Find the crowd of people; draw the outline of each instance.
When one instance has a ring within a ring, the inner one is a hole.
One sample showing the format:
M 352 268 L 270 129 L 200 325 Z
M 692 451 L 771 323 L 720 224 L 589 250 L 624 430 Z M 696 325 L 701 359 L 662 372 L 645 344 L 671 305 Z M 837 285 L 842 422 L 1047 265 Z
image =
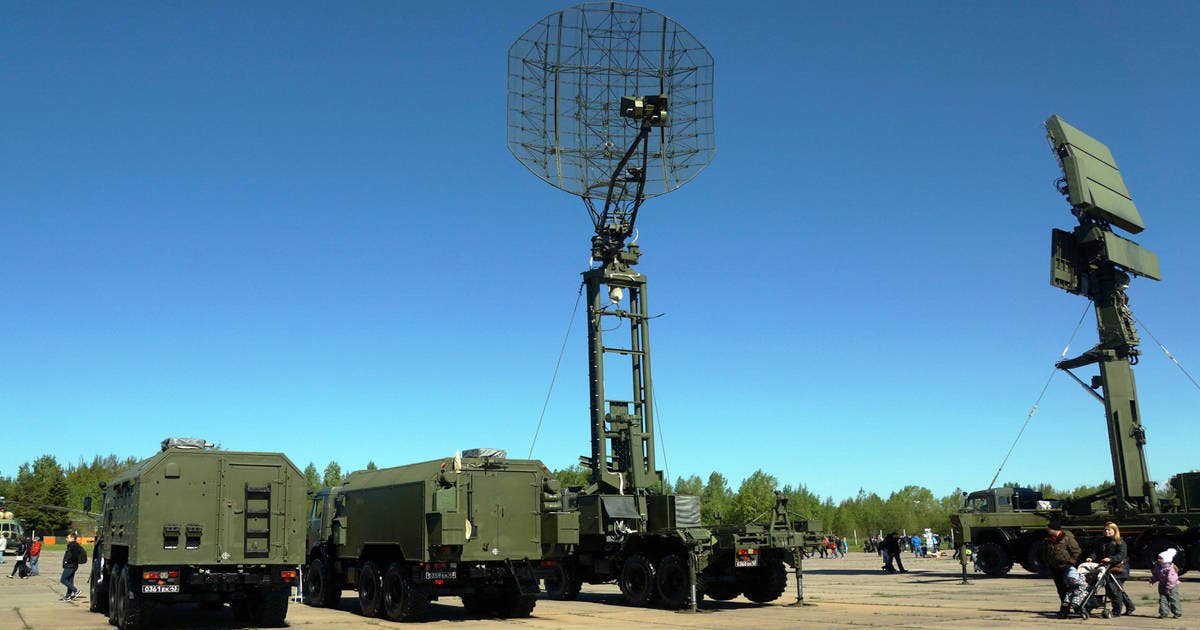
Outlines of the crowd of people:
M 15 560 L 13 568 L 7 577 L 11 579 L 16 578 L 24 579 L 40 574 L 38 565 L 40 558 L 42 544 L 39 538 L 31 538 L 27 536 L 22 536 L 15 541 Z M 5 536 L 0 536 L 0 564 L 4 563 L 4 552 L 11 545 Z

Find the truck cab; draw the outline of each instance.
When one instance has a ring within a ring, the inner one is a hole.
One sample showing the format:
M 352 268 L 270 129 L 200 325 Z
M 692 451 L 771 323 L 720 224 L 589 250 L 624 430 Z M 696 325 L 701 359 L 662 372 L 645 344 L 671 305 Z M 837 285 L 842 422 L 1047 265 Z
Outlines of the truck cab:
M 964 501 L 963 510 L 968 512 L 987 513 L 1007 513 L 1053 509 L 1058 508 L 1060 502 L 1056 500 L 1045 500 L 1041 492 L 1027 488 L 1015 487 L 1004 487 L 973 492 L 968 495 Z

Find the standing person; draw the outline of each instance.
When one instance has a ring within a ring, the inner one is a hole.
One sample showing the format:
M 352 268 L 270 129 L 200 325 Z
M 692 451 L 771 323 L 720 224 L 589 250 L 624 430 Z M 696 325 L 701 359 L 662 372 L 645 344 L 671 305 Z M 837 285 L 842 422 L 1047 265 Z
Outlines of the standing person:
M 1069 612 L 1069 607 L 1064 603 L 1064 597 L 1069 589 L 1067 582 L 1067 575 L 1070 568 L 1074 566 L 1081 551 L 1076 539 L 1070 532 L 1063 530 L 1059 521 L 1053 519 L 1047 525 L 1045 542 L 1042 546 L 1040 552 L 1042 562 L 1048 567 L 1057 591 L 1060 608 L 1056 616 L 1060 619 L 1065 619 Z
M 1157 562 L 1152 567 L 1152 575 L 1149 581 L 1153 584 L 1157 582 L 1159 593 L 1159 618 L 1166 618 L 1169 611 L 1176 619 L 1182 616 L 1179 591 L 1179 579 L 1177 570 L 1173 562 L 1177 549 L 1170 548 L 1157 555 Z
M 848 544 L 847 540 L 843 537 L 840 541 L 840 552 L 842 557 L 845 558 L 848 551 Z
M 1127 557 L 1127 543 L 1121 539 L 1119 527 L 1114 522 L 1106 522 L 1104 528 L 1105 538 L 1100 540 L 1093 551 L 1088 557 L 1088 561 L 1097 561 L 1109 565 L 1109 574 L 1113 580 L 1105 580 L 1105 588 L 1107 596 L 1112 603 L 1112 613 L 1114 617 L 1121 615 L 1124 607 L 1124 614 L 1132 614 L 1135 609 L 1133 603 L 1124 592 L 1123 585 L 1126 577 L 1125 564 Z
M 13 568 L 8 578 L 11 579 L 18 574 L 21 579 L 26 578 L 28 574 L 27 561 L 28 563 L 29 544 L 27 536 L 23 536 L 18 542 L 16 549 L 16 560 Z
M 917 534 L 913 534 L 910 540 L 910 543 L 913 554 L 917 557 L 924 557 L 922 546 L 921 537 Z
M 0 564 L 4 564 L 4 557 L 8 544 L 8 539 L 4 534 L 0 534 Z
M 907 572 L 903 566 L 900 556 L 901 541 L 896 532 L 890 532 L 884 539 L 881 544 L 885 561 L 884 570 L 889 573 L 893 573 L 897 570 L 893 567 L 893 561 L 899 568 L 899 572 L 903 574 Z
M 67 535 L 68 544 L 62 562 L 63 570 L 60 581 L 67 589 L 67 593 L 60 599 L 67 601 L 78 599 L 79 590 L 75 587 L 73 582 L 78 566 L 86 562 L 87 557 L 86 552 L 76 539 L 76 535 L 72 532 Z
M 41 538 L 35 535 L 32 540 L 29 555 L 29 572 L 30 576 L 35 576 L 39 575 L 40 571 L 38 566 L 42 544 L 40 539 Z

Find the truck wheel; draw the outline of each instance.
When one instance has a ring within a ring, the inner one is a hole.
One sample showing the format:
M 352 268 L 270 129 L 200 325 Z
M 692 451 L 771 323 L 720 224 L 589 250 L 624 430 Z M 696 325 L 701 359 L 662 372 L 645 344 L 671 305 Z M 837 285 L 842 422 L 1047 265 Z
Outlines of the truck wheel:
M 787 587 L 787 572 L 783 562 L 777 559 L 771 560 L 760 558 L 760 566 L 753 569 L 746 579 L 742 580 L 741 589 L 746 598 L 757 603 L 766 603 L 776 600 L 783 594 Z
M 382 587 L 383 606 L 387 618 L 394 621 L 414 621 L 420 618 L 429 600 L 427 595 L 415 588 L 409 580 L 402 564 L 394 561 L 389 566 L 383 578 Z
M 521 594 L 515 587 L 510 592 L 506 592 L 496 603 L 495 610 L 496 614 L 501 618 L 525 618 L 530 617 L 537 603 L 537 596 Z
M 658 567 L 657 582 L 657 589 L 661 604 L 665 609 L 680 609 L 687 605 L 691 592 L 689 581 L 689 571 L 686 557 L 676 554 L 664 558 Z
M 337 607 L 340 599 L 340 588 L 336 585 L 324 560 L 320 556 L 311 560 L 304 574 L 305 603 L 311 606 L 320 607 Z
M 493 594 L 486 594 L 477 593 L 473 594 L 463 594 L 461 597 L 464 609 L 468 615 L 478 617 L 487 617 L 493 615 L 497 607 L 498 597 Z
M 564 601 L 574 601 L 580 592 L 581 582 L 576 573 L 574 565 L 566 561 L 556 563 L 553 576 L 543 579 L 543 587 L 549 599 Z
M 647 558 L 640 554 L 634 554 L 626 558 L 619 580 L 619 585 L 629 604 L 636 606 L 646 606 L 653 602 L 656 595 L 657 572 L 653 563 Z
M 1174 563 L 1178 569 L 1178 575 L 1186 574 L 1190 564 L 1181 545 L 1165 537 L 1158 536 L 1151 539 L 1139 549 L 1137 555 L 1142 566 L 1152 566 L 1157 560 L 1157 555 L 1169 548 L 1177 549 L 1177 553 Z
M 256 604 L 252 617 L 258 627 L 282 627 L 286 617 L 289 603 L 290 589 L 281 588 L 268 591 L 255 600 L 246 600 Z
M 121 583 L 122 587 L 119 623 L 120 630 L 141 630 L 145 625 L 145 601 L 137 590 L 137 580 L 131 580 L 131 574 L 136 576 L 139 572 L 135 569 L 131 571 L 127 564 L 122 569 Z
M 368 617 L 380 617 L 383 611 L 382 604 L 382 586 L 380 573 L 375 563 L 368 561 L 361 566 L 357 580 L 357 588 L 360 604 L 361 614 Z
M 109 604 L 108 609 L 108 620 L 110 625 L 119 626 L 119 620 L 120 596 L 121 590 L 120 577 L 122 573 L 121 565 L 114 565 L 109 568 L 108 577 L 109 585 L 108 600 Z
M 704 587 L 704 595 L 716 601 L 726 601 L 734 599 L 741 594 L 741 590 L 736 582 L 714 582 L 710 583 L 706 583 Z
M 980 545 L 976 552 L 979 565 L 981 569 L 985 574 L 998 577 L 1006 574 L 1012 569 L 1012 559 L 1007 549 L 998 543 L 990 542 Z
M 109 584 L 104 579 L 103 571 L 98 560 L 94 560 L 91 572 L 89 578 L 89 611 L 96 613 L 107 614 L 109 608 L 108 589 Z M 101 549 L 98 544 L 96 548 L 93 552 L 95 558 L 100 558 Z
M 1188 551 L 1188 564 L 1190 569 L 1200 571 L 1200 541 L 1193 540 L 1189 546 Z
M 1020 564 L 1027 571 L 1039 575 L 1049 575 L 1049 569 L 1040 559 L 1040 544 L 1030 544 L 1028 548 L 1025 558 Z

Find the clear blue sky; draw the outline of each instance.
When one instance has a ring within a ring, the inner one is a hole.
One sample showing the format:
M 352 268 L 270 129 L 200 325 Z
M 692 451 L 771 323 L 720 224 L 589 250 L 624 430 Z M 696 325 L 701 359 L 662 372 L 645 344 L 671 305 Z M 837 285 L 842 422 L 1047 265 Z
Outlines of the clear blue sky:
M 97 453 L 148 456 L 167 435 L 201 436 L 232 449 L 283 451 L 299 464 L 397 465 L 484 445 L 527 453 L 588 254 L 590 226 L 581 202 L 531 176 L 505 148 L 506 48 L 528 25 L 567 4 L 538 2 L 7 3 L 0 27 L 0 289 L 0 423 L 6 428 L 0 475 L 45 452 L 68 463 Z M 1111 146 L 1149 228 L 1135 239 L 1160 255 L 1165 281 L 1136 280 L 1130 292 L 1135 313 L 1193 372 L 1200 373 L 1197 267 L 1200 69 L 1200 5 L 1193 3 L 741 3 L 675 1 L 648 5 L 681 22 L 710 49 L 716 61 L 717 158 L 692 184 L 646 204 L 639 222 L 643 272 L 651 278 L 655 378 L 671 476 L 720 470 L 735 483 L 758 468 L 836 498 L 917 482 L 941 493 L 987 485 L 1086 304 L 1048 285 L 1049 230 L 1075 224 L 1052 182 L 1060 175 L 1043 137 L 1042 121 L 1055 112 Z M 1058 375 L 1002 478 L 1072 485 L 1111 476 L 1102 412 L 1075 384 Z M 1200 465 L 1195 454 L 1199 393 L 1144 335 L 1145 358 L 1136 369 L 1154 478 Z M 557 469 L 588 451 L 585 339 L 577 321 L 535 454 Z M 1096 341 L 1090 314 L 1072 353 Z

